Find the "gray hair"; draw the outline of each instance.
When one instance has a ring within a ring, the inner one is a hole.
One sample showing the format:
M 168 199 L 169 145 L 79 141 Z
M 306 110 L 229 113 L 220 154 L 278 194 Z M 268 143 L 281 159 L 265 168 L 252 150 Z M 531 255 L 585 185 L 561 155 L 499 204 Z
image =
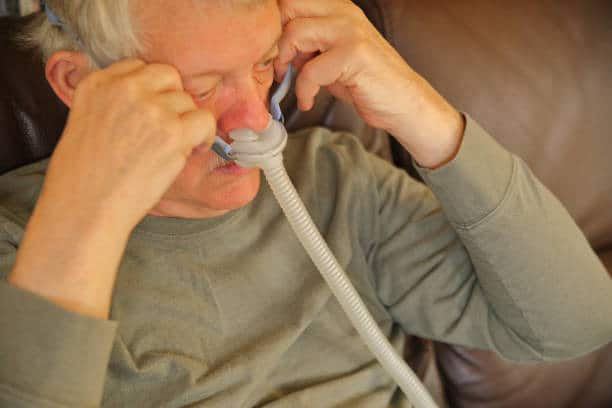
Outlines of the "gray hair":
M 20 36 L 21 42 L 27 46 L 39 49 L 45 62 L 53 52 L 59 50 L 69 50 L 82 51 L 88 55 L 93 66 L 99 64 L 104 66 L 121 59 L 136 56 L 141 53 L 142 47 L 131 17 L 130 8 L 131 0 L 46 0 L 47 4 L 66 26 L 64 29 L 51 24 L 44 13 L 37 15 Z
M 63 29 L 51 24 L 44 13 L 37 15 L 20 36 L 21 43 L 27 47 L 39 49 L 45 62 L 53 52 L 60 50 L 68 50 L 81 51 L 88 55 L 92 66 L 105 66 L 124 58 L 135 57 L 143 53 L 144 47 L 137 25 L 137 19 L 133 19 L 131 6 L 134 0 L 46 0 L 47 4 L 67 27 Z M 220 5 L 227 6 L 256 6 L 271 0 L 218 0 Z

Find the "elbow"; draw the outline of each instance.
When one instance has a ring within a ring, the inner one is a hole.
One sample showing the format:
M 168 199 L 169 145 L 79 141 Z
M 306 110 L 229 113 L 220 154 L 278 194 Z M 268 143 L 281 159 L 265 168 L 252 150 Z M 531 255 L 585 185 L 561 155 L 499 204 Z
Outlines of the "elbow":
M 567 319 L 560 317 L 554 321 L 541 322 L 537 325 L 522 326 L 520 330 L 511 330 L 506 325 L 506 330 L 498 332 L 491 338 L 494 347 L 503 358 L 517 362 L 556 362 L 574 359 L 590 353 L 612 342 L 612 313 L 601 313 L 596 316 L 579 321 Z
M 612 310 L 609 317 L 604 321 L 595 322 L 591 320 L 585 324 L 576 325 L 573 330 L 569 330 L 555 333 L 549 336 L 543 335 L 534 347 L 538 355 L 537 360 L 549 362 L 556 362 L 574 359 L 590 353 L 612 342 Z

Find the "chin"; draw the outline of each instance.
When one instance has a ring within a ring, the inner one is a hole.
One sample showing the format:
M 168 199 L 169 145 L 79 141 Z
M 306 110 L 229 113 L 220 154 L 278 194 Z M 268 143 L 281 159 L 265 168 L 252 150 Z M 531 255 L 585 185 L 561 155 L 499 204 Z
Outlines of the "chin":
M 261 181 L 261 173 L 259 169 L 253 169 L 251 173 L 241 176 L 238 180 L 233 180 L 222 186 L 217 189 L 212 197 L 208 196 L 206 206 L 217 211 L 225 211 L 237 209 L 249 204 L 256 196 L 259 190 Z
M 204 218 L 221 215 L 226 212 L 246 206 L 255 198 L 259 190 L 261 181 L 261 170 L 256 168 L 250 169 L 222 169 L 204 173 L 202 169 L 207 167 L 210 156 L 215 153 L 205 152 L 193 154 L 186 166 L 157 206 L 157 211 L 163 215 L 190 218 Z

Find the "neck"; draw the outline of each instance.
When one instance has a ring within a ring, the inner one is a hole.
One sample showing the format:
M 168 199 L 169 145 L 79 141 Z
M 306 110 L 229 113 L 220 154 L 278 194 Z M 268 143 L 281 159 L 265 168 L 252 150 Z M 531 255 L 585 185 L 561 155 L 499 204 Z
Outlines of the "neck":
M 204 207 L 200 205 L 196 205 L 192 203 L 187 203 L 166 199 L 161 199 L 148 213 L 148 215 L 159 216 L 164 217 L 185 218 L 201 219 L 217 217 L 226 214 L 230 210 L 217 210 Z

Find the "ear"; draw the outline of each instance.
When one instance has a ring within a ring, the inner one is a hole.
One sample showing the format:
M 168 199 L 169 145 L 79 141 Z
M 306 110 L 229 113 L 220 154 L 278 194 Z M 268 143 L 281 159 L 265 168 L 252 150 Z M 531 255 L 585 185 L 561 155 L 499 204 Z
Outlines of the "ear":
M 57 51 L 50 56 L 45 67 L 45 75 L 48 82 L 58 97 L 70 108 L 72 104 L 77 86 L 92 70 L 88 57 L 83 52 L 69 51 Z

